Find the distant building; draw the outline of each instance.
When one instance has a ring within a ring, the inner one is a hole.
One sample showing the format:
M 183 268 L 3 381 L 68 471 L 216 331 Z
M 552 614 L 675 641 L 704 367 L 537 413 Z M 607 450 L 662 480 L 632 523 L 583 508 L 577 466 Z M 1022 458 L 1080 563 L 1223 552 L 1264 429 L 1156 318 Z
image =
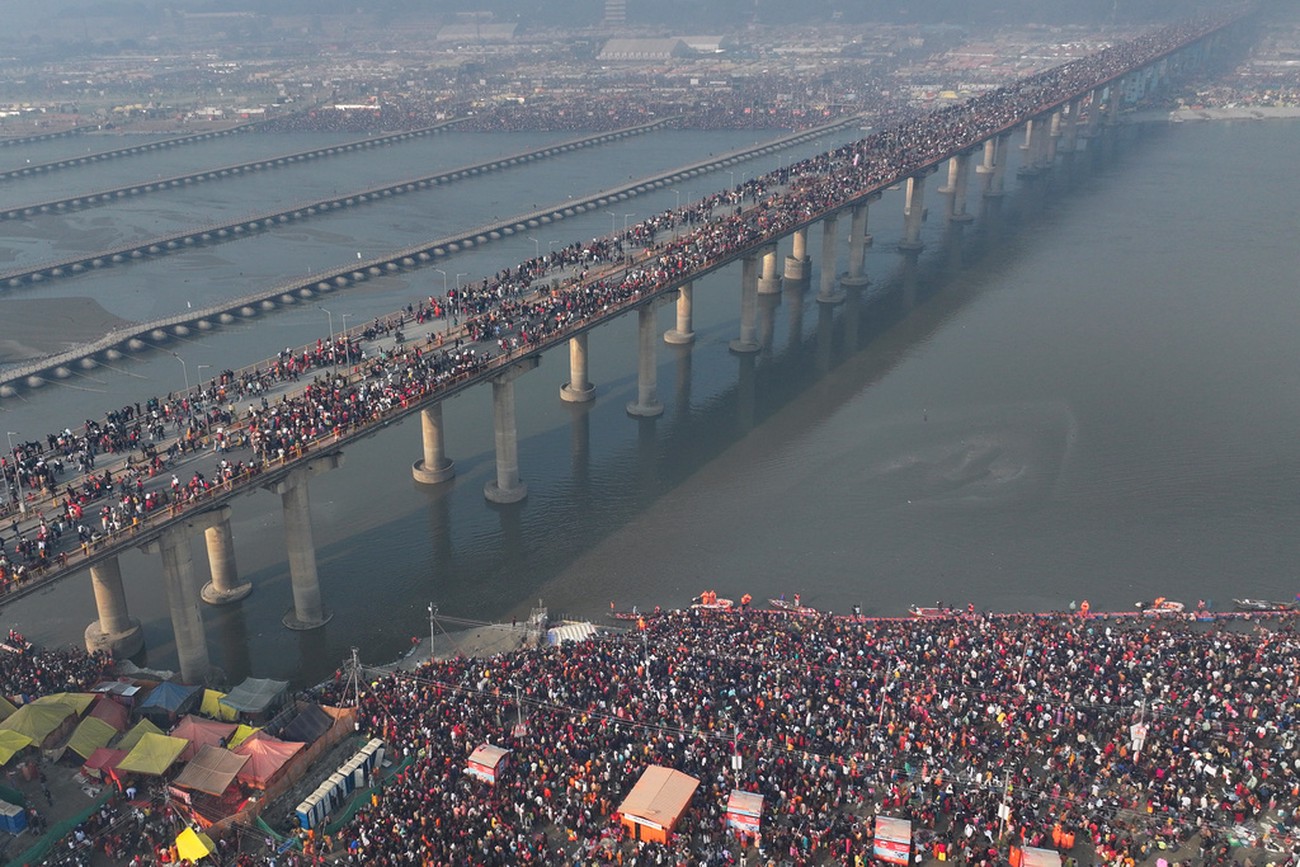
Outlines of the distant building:
M 492 42 L 497 43 L 512 42 L 516 37 L 518 25 L 514 23 L 484 23 L 470 22 L 450 24 L 439 29 L 436 36 L 436 41 L 441 42 L 472 43 Z
M 690 56 L 693 52 L 681 38 L 612 38 L 607 41 L 597 58 L 601 62 L 663 62 L 676 57 Z
M 627 5 L 626 0 L 605 0 L 603 23 L 607 26 L 622 25 L 626 23 L 626 9 Z

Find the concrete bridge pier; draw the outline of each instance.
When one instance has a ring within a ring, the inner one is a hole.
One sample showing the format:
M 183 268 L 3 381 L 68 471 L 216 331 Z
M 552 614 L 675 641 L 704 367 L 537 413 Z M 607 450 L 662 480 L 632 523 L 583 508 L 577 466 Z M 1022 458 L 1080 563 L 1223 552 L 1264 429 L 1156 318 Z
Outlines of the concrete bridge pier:
M 201 588 L 200 595 L 203 601 L 213 605 L 234 603 L 248 596 L 253 590 L 252 584 L 239 578 L 230 523 L 230 506 L 223 506 L 213 511 L 214 519 L 204 530 L 211 580 Z
M 496 465 L 496 478 L 484 484 L 484 496 L 489 502 L 504 505 L 520 502 L 527 496 L 527 485 L 520 478 L 518 460 L 517 427 L 516 423 L 514 381 L 525 373 L 535 369 L 540 363 L 539 356 L 532 356 L 515 364 L 492 379 Z
M 859 290 L 867 285 L 869 281 L 865 272 L 865 252 L 867 244 L 867 226 L 869 214 L 869 202 L 861 202 L 852 207 L 850 213 L 849 250 L 848 272 L 840 279 L 841 286 L 848 290 Z
M 200 610 L 200 598 L 195 586 L 190 539 L 187 533 L 192 527 L 186 522 L 167 529 L 157 540 L 146 544 L 144 548 L 147 552 L 161 554 L 164 577 L 164 586 L 177 647 L 181 679 L 183 683 L 196 684 L 205 682 L 211 671 L 211 667 L 205 632 Z
M 1050 168 L 1054 164 L 1063 132 L 1062 125 L 1062 111 L 1058 109 L 1051 114 L 1049 125 L 1049 134 L 1045 143 L 1045 155 L 1046 167 Z
M 1074 98 L 1069 104 L 1063 131 L 1063 135 L 1059 148 L 1062 153 L 1074 153 L 1077 149 L 1079 129 L 1079 119 L 1081 108 L 1081 98 Z
M 780 294 L 782 287 L 781 277 L 777 269 L 777 247 L 775 243 L 763 248 L 760 272 L 757 285 L 757 293 L 761 295 Z
M 792 234 L 792 252 L 785 260 L 783 275 L 787 284 L 803 284 L 808 280 L 810 268 L 810 258 L 807 254 L 807 227 L 794 230 Z
M 139 621 L 129 616 L 118 556 L 113 556 L 89 568 L 98 616 L 85 630 L 86 649 L 91 652 L 108 651 L 115 657 L 122 658 L 133 656 L 143 648 L 143 636 Z
M 422 438 L 423 456 L 412 465 L 412 473 L 415 480 L 423 484 L 437 484 L 453 478 L 455 474 L 454 463 L 446 457 L 442 404 L 440 400 L 421 411 Z
M 310 513 L 309 479 L 315 475 L 338 468 L 342 463 L 342 452 L 320 457 L 291 471 L 284 479 L 267 487 L 281 496 L 286 550 L 289 563 L 294 607 L 281 620 L 287 628 L 300 631 L 314 629 L 327 624 L 334 614 L 325 610 L 322 601 Z
M 975 169 L 976 173 L 981 179 L 981 193 L 986 196 L 990 195 L 992 181 L 995 171 L 997 159 L 997 137 L 993 136 L 985 140 L 982 145 L 982 156 L 980 164 Z
M 569 339 L 570 371 L 570 379 L 561 387 L 561 399 L 567 402 L 576 403 L 588 402 L 594 399 L 595 393 L 594 385 L 588 380 L 588 333 L 584 332 Z
M 638 381 L 637 400 L 627 403 L 626 410 L 630 416 L 640 418 L 654 418 L 663 414 L 664 408 L 657 395 L 657 362 L 656 351 L 657 347 L 655 314 L 656 302 L 652 300 L 638 307 Z
M 757 338 L 756 326 L 757 296 L 756 256 L 751 253 L 742 257 L 741 304 L 740 331 L 738 338 L 729 342 L 729 347 L 732 352 L 743 354 L 758 352 L 760 348 Z
M 999 197 L 1004 195 L 1004 188 L 1006 171 L 1008 160 L 1010 133 L 1002 133 L 997 136 L 996 153 L 996 160 L 990 188 L 985 195 L 991 197 Z
M 688 282 L 679 288 L 676 303 L 676 327 L 665 332 L 664 339 L 668 344 L 683 345 L 693 343 L 695 338 L 693 330 L 693 283 Z
M 1120 111 L 1125 78 L 1121 77 L 1114 80 L 1107 85 L 1108 98 L 1106 108 L 1105 125 L 1110 126 L 1117 124 Z
M 924 212 L 924 198 L 925 174 L 908 177 L 907 182 L 904 215 L 904 235 L 898 246 L 902 252 L 919 252 L 924 246 L 920 238 L 921 228 Z
M 1045 135 L 1040 118 L 1035 117 L 1027 120 L 1024 125 L 1024 140 L 1020 148 L 1022 155 L 1022 160 L 1016 175 L 1023 177 L 1030 177 L 1036 175 L 1040 169 L 1038 156 L 1040 147 L 1040 141 Z
M 1091 90 L 1089 98 L 1089 108 L 1085 136 L 1089 138 L 1095 138 L 1101 123 L 1103 108 L 1103 87 L 1098 87 Z
M 951 199 L 949 209 L 949 221 L 954 222 L 968 222 L 974 219 L 973 215 L 967 213 L 967 193 L 969 169 L 972 153 L 967 151 L 953 157 L 950 161 L 950 187 Z
M 838 213 L 832 213 L 822 219 L 822 260 L 820 272 L 820 288 L 816 299 L 819 303 L 833 305 L 841 303 L 844 299 L 843 292 L 839 290 L 838 284 L 836 247 L 838 231 Z

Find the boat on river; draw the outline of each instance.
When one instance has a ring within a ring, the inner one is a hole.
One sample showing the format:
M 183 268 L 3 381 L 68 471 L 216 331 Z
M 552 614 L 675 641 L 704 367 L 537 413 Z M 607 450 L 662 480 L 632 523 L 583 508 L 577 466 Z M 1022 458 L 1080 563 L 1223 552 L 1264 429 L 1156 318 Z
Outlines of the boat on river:
M 693 599 L 691 608 L 696 610 L 713 611 L 730 611 L 735 604 L 731 599 L 719 597 L 715 591 L 705 591 Z
M 914 605 L 909 607 L 908 611 L 911 616 L 923 619 L 930 619 L 949 618 L 958 616 L 961 612 L 957 609 L 941 606 L 920 606 Z
M 657 606 L 653 611 L 641 611 L 634 606 L 631 610 L 622 610 L 612 609 L 608 612 L 608 616 L 615 620 L 624 621 L 648 621 L 662 616 L 664 612 Z
M 1137 606 L 1145 616 L 1160 616 L 1181 614 L 1185 609 L 1184 603 L 1168 599 L 1164 597 L 1158 597 L 1149 605 L 1139 602 Z
M 1294 603 L 1248 598 L 1234 598 L 1233 603 L 1238 611 L 1248 612 L 1253 611 L 1257 612 L 1270 611 L 1293 611 L 1296 607 Z
M 783 596 L 779 598 L 768 598 L 769 605 L 773 610 L 795 616 L 814 616 L 822 613 L 814 607 L 802 605 L 798 597 L 793 601 L 785 599 Z

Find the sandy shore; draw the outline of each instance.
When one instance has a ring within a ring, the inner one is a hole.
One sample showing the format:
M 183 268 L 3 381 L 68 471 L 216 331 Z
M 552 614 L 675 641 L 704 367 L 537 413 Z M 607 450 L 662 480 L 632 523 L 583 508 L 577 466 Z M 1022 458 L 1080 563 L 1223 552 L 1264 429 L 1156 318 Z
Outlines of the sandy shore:
M 0 300 L 0 364 L 18 363 L 61 352 L 98 339 L 114 328 L 128 323 L 105 310 L 98 302 L 88 298 L 62 298 L 54 300 L 34 299 Z

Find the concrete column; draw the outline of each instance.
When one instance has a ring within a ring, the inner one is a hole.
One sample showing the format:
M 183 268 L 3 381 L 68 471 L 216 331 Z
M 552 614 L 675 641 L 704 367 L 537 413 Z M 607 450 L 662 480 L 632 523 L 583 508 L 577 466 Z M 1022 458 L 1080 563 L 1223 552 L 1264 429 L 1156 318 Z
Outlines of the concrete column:
M 864 263 L 867 238 L 867 225 L 869 213 L 869 203 L 863 202 L 852 207 L 851 212 L 849 239 L 849 258 L 847 274 L 841 279 L 841 285 L 846 288 L 860 289 L 868 284 Z
M 972 215 L 967 213 L 967 190 L 971 152 L 967 151 L 957 155 L 954 159 L 957 169 L 952 190 L 952 199 L 950 211 L 950 220 L 957 222 L 966 222 L 974 219 Z
M 638 308 L 638 389 L 637 400 L 628 403 L 626 409 L 628 414 L 634 417 L 651 418 L 662 415 L 664 408 L 657 396 L 657 366 L 656 353 L 657 343 L 655 331 L 655 311 L 653 302 L 645 304 Z
M 139 652 L 143 646 L 142 630 L 139 621 L 129 616 L 118 558 L 114 556 L 90 567 L 90 575 L 99 619 L 88 625 L 84 634 L 87 650 L 91 652 L 106 651 L 119 658 L 129 657 Z
M 757 294 L 779 294 L 781 290 L 781 277 L 777 269 L 777 246 L 773 244 L 764 248 L 762 253 L 760 273 L 757 285 Z
M 193 684 L 203 683 L 210 674 L 211 667 L 199 602 L 199 595 L 196 591 L 188 523 L 165 530 L 157 541 L 146 546 L 146 550 L 161 554 L 164 577 L 164 585 L 176 642 L 182 682 Z
M 693 343 L 695 336 L 693 329 L 693 283 L 688 283 L 678 288 L 678 295 L 676 303 L 676 328 L 665 332 L 664 339 L 667 343 L 680 345 Z
M 997 144 L 997 136 L 984 140 L 981 163 L 976 168 L 976 172 L 981 178 L 981 194 L 990 195 L 992 179 L 996 168 Z
M 999 197 L 1003 195 L 1006 170 L 1008 159 L 1008 152 L 1010 133 L 1001 133 L 996 138 L 996 160 L 990 188 L 986 195 L 992 197 Z
M 294 608 L 285 615 L 282 622 L 290 629 L 307 630 L 323 626 L 332 618 L 332 613 L 326 612 L 322 602 L 310 514 L 309 471 L 304 468 L 293 470 L 275 489 L 281 495 L 286 550 L 289 563 Z
M 1063 134 L 1062 127 L 1062 111 L 1058 109 L 1052 113 L 1050 118 L 1049 133 L 1045 146 L 1045 157 L 1048 168 L 1054 165 L 1059 143 Z
M 1112 81 L 1107 87 L 1108 98 L 1105 122 L 1108 127 L 1117 123 L 1121 107 L 1124 81 L 1122 77 Z
M 760 348 L 757 338 L 756 325 L 757 297 L 757 261 L 753 253 L 745 255 L 742 260 L 741 301 L 741 312 L 739 337 L 728 344 L 731 351 L 743 354 L 757 352 Z
M 958 170 L 958 160 L 957 156 L 952 156 L 948 162 L 948 175 L 945 184 L 937 189 L 936 192 L 946 195 L 950 194 L 955 190 L 957 181 Z
M 250 582 L 239 580 L 229 516 L 229 507 L 222 507 L 218 512 L 219 518 L 204 530 L 211 579 L 201 590 L 200 595 L 204 602 L 216 605 L 232 603 L 244 599 L 253 589 Z
M 824 304 L 837 304 L 842 302 L 844 297 L 838 287 L 837 260 L 836 246 L 838 231 L 838 214 L 833 213 L 822 219 L 822 261 L 820 273 L 820 286 L 817 301 Z
M 412 470 L 415 481 L 425 484 L 436 484 L 453 478 L 455 474 L 454 463 L 446 457 L 442 406 L 441 402 L 437 402 L 421 411 L 423 457 L 414 463 Z
M 569 339 L 570 361 L 570 380 L 561 387 L 561 399 L 568 402 L 587 402 L 593 400 L 595 392 L 594 387 L 588 379 L 588 334 L 585 332 Z
M 1081 109 L 1081 98 L 1076 98 L 1070 102 L 1060 147 L 1062 153 L 1074 153 L 1077 149 L 1079 126 L 1079 117 Z
M 1100 87 L 1092 89 L 1090 96 L 1088 119 L 1086 130 L 1086 135 L 1091 138 L 1095 137 L 1101 121 L 1103 106 L 1103 89 Z
M 496 465 L 496 478 L 485 485 L 484 494 L 488 501 L 499 504 L 510 504 L 519 502 L 527 496 L 527 486 L 520 478 L 518 462 L 517 432 L 515 410 L 514 380 L 524 373 L 537 367 L 540 361 L 534 356 L 512 366 L 492 379 Z
M 807 228 L 796 229 L 792 234 L 792 253 L 786 257 L 784 269 L 784 277 L 787 283 L 802 283 L 808 279 L 809 269 L 809 258 L 806 251 L 807 247 Z
M 907 178 L 906 196 L 904 212 L 904 236 L 899 245 L 900 250 L 909 252 L 920 251 L 923 247 L 920 235 L 924 209 L 924 197 L 925 175 L 918 175 Z
M 1022 160 L 1017 172 L 1017 176 L 1032 176 L 1038 173 L 1039 169 L 1037 157 L 1037 150 L 1040 138 L 1043 134 L 1041 127 L 1041 121 L 1037 118 L 1031 118 L 1024 123 L 1024 142 L 1021 146 Z

